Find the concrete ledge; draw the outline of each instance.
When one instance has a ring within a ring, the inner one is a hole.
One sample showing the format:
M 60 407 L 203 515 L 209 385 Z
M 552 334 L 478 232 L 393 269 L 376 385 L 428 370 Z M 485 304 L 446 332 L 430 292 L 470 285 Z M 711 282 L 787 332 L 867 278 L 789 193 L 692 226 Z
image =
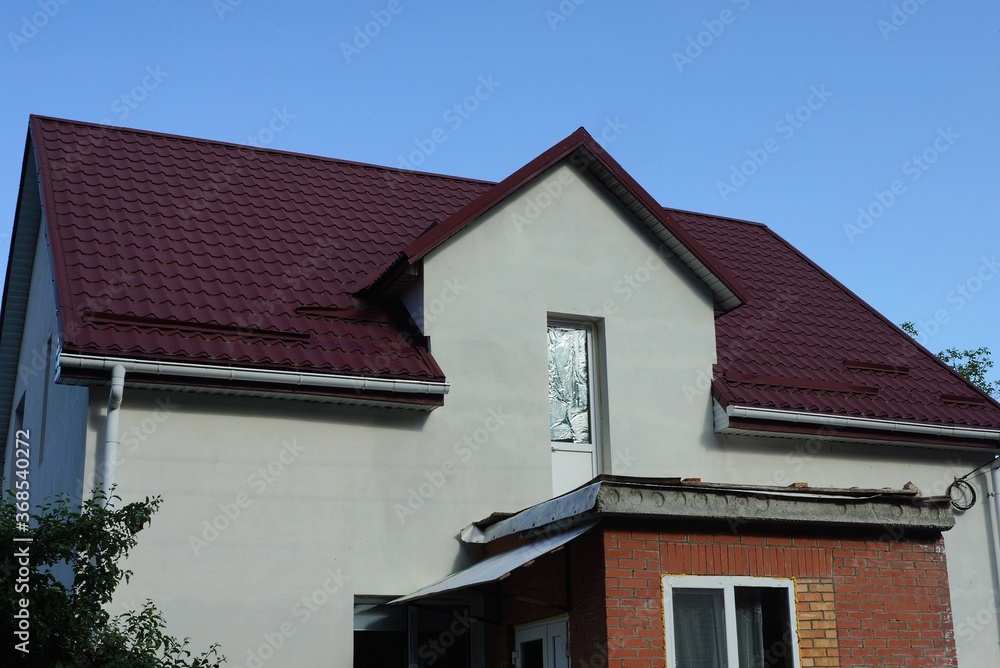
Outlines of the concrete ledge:
M 569 526 L 603 516 L 725 521 L 741 526 L 749 524 L 830 526 L 843 526 L 892 530 L 890 536 L 907 529 L 946 531 L 956 524 L 949 497 L 923 497 L 913 486 L 898 490 L 747 486 L 666 479 L 630 478 L 602 476 L 586 486 L 508 516 L 497 515 L 462 529 L 462 540 L 469 543 L 484 543 L 520 532 L 540 530 L 557 522 L 563 531 Z
M 715 487 L 668 487 L 652 489 L 628 485 L 601 483 L 593 509 L 599 515 L 629 515 L 667 517 L 682 519 L 706 519 L 747 523 L 839 525 L 944 531 L 954 527 L 955 520 L 948 497 L 923 497 L 903 496 L 890 493 L 867 497 L 810 494 L 805 492 L 723 489 Z

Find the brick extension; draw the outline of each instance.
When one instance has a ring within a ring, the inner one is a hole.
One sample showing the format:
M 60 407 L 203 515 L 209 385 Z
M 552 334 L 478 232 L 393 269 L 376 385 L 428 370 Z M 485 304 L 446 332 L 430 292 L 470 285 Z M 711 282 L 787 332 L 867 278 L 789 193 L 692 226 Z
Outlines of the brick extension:
M 508 628 L 491 624 L 487 634 L 488 667 L 510 666 L 514 625 L 560 615 L 559 606 L 569 608 L 571 666 L 611 666 L 625 668 L 662 668 L 666 667 L 662 582 L 663 575 L 725 575 L 794 579 L 801 668 L 870 666 L 957 667 L 944 548 L 940 534 L 915 534 L 901 537 L 863 531 L 835 535 L 748 528 L 734 535 L 726 526 L 651 529 L 648 524 L 605 522 L 562 549 L 513 574 L 499 585 L 505 595 L 551 602 L 555 608 L 506 599 L 492 610 Z M 510 540 L 488 547 L 489 554 L 511 547 Z M 772 648 L 779 655 L 785 648 Z

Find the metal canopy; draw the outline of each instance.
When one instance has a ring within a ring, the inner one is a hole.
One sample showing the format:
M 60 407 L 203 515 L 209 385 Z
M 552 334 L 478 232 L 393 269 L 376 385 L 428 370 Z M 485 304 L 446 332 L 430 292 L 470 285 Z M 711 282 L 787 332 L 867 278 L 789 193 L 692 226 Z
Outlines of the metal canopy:
M 500 580 L 508 575 L 514 570 L 531 562 L 538 558 L 556 550 L 596 525 L 596 521 L 584 525 L 575 527 L 563 533 L 556 534 L 500 554 L 495 555 L 410 594 L 393 600 L 389 604 L 402 603 L 429 596 L 453 591 L 472 586 Z

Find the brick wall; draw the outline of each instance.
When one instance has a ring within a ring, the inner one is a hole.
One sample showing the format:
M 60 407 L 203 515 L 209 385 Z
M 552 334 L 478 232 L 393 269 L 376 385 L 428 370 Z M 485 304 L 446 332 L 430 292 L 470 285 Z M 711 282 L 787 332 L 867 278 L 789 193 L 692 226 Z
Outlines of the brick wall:
M 946 668 L 957 666 L 943 541 L 939 535 L 907 536 L 895 541 L 883 535 L 839 535 L 744 528 L 735 534 L 728 525 L 696 524 L 657 529 L 648 524 L 609 520 L 569 544 L 564 550 L 539 558 L 533 565 L 517 570 L 498 585 L 506 599 L 494 599 L 492 619 L 502 622 L 487 627 L 487 667 L 509 667 L 515 626 L 560 615 L 559 609 L 516 601 L 509 597 L 532 598 L 568 608 L 572 667 L 666 668 L 662 576 L 667 575 L 750 576 L 793 579 L 801 667 L 886 668 L 893 666 Z M 514 536 L 487 547 L 489 555 L 516 546 L 521 541 Z M 790 648 L 778 642 L 768 650 L 779 657 Z
M 839 649 L 833 578 L 804 578 L 796 578 L 795 585 L 796 611 L 800 661 L 802 668 L 841 666 L 841 657 Z
M 496 622 L 486 626 L 486 667 L 491 668 L 508 668 L 514 645 L 514 627 L 567 614 L 559 607 L 572 609 L 568 626 L 572 664 L 575 668 L 606 667 L 607 648 L 603 538 L 602 530 L 595 528 L 576 539 L 557 552 L 540 557 L 532 564 L 516 570 L 498 585 L 499 597 L 487 596 L 487 616 Z M 518 537 L 512 536 L 488 545 L 484 557 L 517 547 L 523 543 Z M 527 602 L 517 599 L 530 599 L 547 603 L 554 607 Z
M 665 667 L 665 657 L 661 579 L 663 575 L 737 575 L 795 579 L 801 667 L 821 666 L 905 666 L 909 668 L 956 666 L 946 567 L 941 536 L 913 537 L 898 541 L 875 535 L 865 538 L 798 536 L 783 532 L 742 531 L 736 535 L 724 527 L 661 531 L 625 525 L 605 528 L 607 608 L 609 667 Z

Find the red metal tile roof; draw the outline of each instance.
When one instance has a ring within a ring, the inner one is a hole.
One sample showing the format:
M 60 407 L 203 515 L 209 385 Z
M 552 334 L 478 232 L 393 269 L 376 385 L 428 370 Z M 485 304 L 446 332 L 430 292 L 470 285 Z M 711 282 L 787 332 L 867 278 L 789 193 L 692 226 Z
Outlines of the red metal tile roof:
M 747 286 L 747 303 L 716 319 L 718 362 L 715 371 L 714 395 L 724 404 L 901 421 L 997 429 L 1000 425 L 1000 406 L 977 389 L 764 225 L 674 210 L 668 213 L 716 256 Z
M 491 184 L 201 140 L 33 117 L 30 130 L 38 154 L 64 333 L 63 352 L 432 381 L 444 380 L 443 374 L 400 308 L 372 315 L 351 296 L 359 282 L 429 227 L 489 188 Z
M 361 303 L 355 294 L 402 260 L 444 240 L 469 217 L 460 214 L 512 189 L 510 180 L 496 184 L 187 138 L 33 116 L 30 131 L 37 150 L 53 254 L 65 352 L 391 378 L 439 381 L 445 377 L 400 306 Z M 654 214 L 737 287 L 743 305 L 717 318 L 718 361 L 713 392 L 722 404 L 972 427 L 1000 428 L 1000 408 L 763 225 L 659 208 Z M 553 151 L 580 140 L 576 133 L 525 167 L 551 163 Z M 611 161 L 625 185 L 635 182 Z

